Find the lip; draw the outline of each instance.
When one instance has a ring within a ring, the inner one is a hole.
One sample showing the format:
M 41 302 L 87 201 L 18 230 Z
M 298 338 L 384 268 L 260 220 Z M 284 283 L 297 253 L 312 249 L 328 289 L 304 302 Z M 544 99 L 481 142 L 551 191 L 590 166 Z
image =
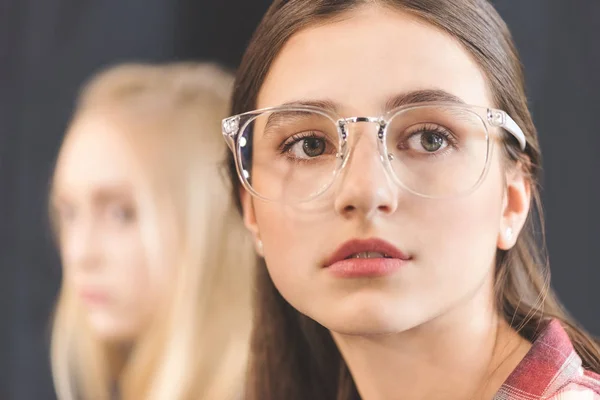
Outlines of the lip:
M 350 278 L 371 277 L 380 277 L 392 274 L 408 262 L 411 258 L 396 247 L 385 240 L 375 238 L 364 240 L 356 239 L 348 241 L 341 245 L 330 257 L 325 264 L 325 268 L 338 277 Z M 373 258 L 369 259 L 347 258 L 354 254 L 363 252 L 374 252 L 383 253 L 390 258 Z
M 86 288 L 80 291 L 80 296 L 84 303 L 91 305 L 100 305 L 108 303 L 109 298 L 108 294 L 104 291 L 96 289 Z

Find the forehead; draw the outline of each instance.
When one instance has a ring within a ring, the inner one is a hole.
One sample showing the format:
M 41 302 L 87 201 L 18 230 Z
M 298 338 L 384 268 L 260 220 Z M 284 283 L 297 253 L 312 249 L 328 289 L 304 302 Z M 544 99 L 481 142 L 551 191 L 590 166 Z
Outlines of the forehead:
M 289 102 L 311 100 L 327 100 L 341 105 L 344 113 L 378 113 L 388 99 L 402 93 L 418 90 L 442 90 L 458 97 L 465 103 L 484 106 L 491 105 L 484 76 L 467 51 L 451 36 L 409 14 L 375 6 L 366 6 L 353 11 L 342 19 L 304 29 L 291 37 L 274 61 L 259 94 L 257 102 L 258 108 L 274 106 Z
M 104 116 L 96 114 L 87 114 L 78 119 L 71 128 L 59 155 L 56 171 L 55 182 L 57 191 L 65 193 L 76 193 L 84 191 L 92 191 L 101 189 L 127 186 L 133 181 L 136 163 L 133 153 L 120 129 L 124 129 Z

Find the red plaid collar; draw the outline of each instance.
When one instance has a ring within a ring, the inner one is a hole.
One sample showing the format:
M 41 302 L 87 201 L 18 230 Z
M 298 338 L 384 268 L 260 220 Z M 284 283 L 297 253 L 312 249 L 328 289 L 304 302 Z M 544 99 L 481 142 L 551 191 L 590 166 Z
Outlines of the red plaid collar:
M 540 325 L 541 331 L 528 353 L 511 374 L 495 396 L 493 400 L 537 400 L 551 397 L 570 385 L 578 385 L 600 394 L 600 377 L 582 369 L 582 361 L 575 351 L 567 334 L 558 320 L 548 320 Z

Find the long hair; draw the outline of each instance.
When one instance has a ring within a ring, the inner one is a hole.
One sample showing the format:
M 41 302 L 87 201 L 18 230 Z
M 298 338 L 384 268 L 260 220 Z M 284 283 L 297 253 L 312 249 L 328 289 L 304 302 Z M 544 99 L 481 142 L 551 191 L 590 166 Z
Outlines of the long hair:
M 236 78 L 231 113 L 236 114 L 255 109 L 257 96 L 274 59 L 290 37 L 304 28 L 336 20 L 350 11 L 366 4 L 372 4 L 407 13 L 447 33 L 464 47 L 485 75 L 495 106 L 507 111 L 525 132 L 528 146 L 524 153 L 514 143 L 506 141 L 501 152 L 506 164 L 521 165 L 531 184 L 532 201 L 530 214 L 515 246 L 509 251 L 497 251 L 495 277 L 496 302 L 499 314 L 525 338 L 533 341 L 543 320 L 555 318 L 561 321 L 583 361 L 584 366 L 600 373 L 600 349 L 596 341 L 572 320 L 560 304 L 550 286 L 542 207 L 540 199 L 541 155 L 537 134 L 528 108 L 524 85 L 524 75 L 518 54 L 507 26 L 488 0 L 277 0 L 270 7 L 256 31 L 244 56 Z M 249 398 L 253 400 L 298 399 L 331 399 L 346 400 L 360 398 L 347 368 L 327 330 L 292 308 L 277 291 L 263 264 L 256 274 L 257 295 L 254 300 L 256 316 L 253 332 L 248 389 Z M 229 163 L 230 176 L 237 182 L 234 161 L 230 154 Z M 240 210 L 239 186 L 232 191 Z
M 99 112 L 105 118 L 120 118 L 127 123 L 123 133 L 134 154 L 143 159 L 142 151 L 151 148 L 155 157 L 141 164 L 146 173 L 140 187 L 139 221 L 145 248 L 155 262 L 147 267 L 153 269 L 161 261 L 175 277 L 164 302 L 156 311 L 153 324 L 135 343 L 129 355 L 124 359 L 119 349 L 96 338 L 86 323 L 82 308 L 67 280 L 63 280 L 53 322 L 51 354 L 53 376 L 58 396 L 62 400 L 82 399 L 109 400 L 117 390 L 120 399 L 235 399 L 243 393 L 251 324 L 250 296 L 252 284 L 252 272 L 256 258 L 251 241 L 229 195 L 231 188 L 222 165 L 227 150 L 220 135 L 220 120 L 228 110 L 233 77 L 213 64 L 176 63 L 164 65 L 127 64 L 113 67 L 94 77 L 84 88 L 80 96 L 72 123 L 91 112 Z M 60 229 L 51 206 L 50 214 L 58 239 Z M 173 238 L 177 238 L 171 250 L 163 249 Z

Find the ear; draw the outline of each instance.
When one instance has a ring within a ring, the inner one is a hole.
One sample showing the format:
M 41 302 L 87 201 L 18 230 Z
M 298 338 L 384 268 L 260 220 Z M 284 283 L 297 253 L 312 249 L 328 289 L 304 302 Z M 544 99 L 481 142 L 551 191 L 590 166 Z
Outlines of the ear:
M 526 220 L 529 212 L 531 199 L 531 184 L 525 175 L 521 163 L 519 163 L 508 171 L 506 177 L 506 189 L 504 193 L 503 205 L 500 226 L 500 231 L 498 235 L 497 246 L 499 249 L 508 250 L 514 246 Z
M 240 190 L 240 196 L 243 213 L 243 218 L 244 224 L 249 231 L 252 235 L 254 240 L 256 252 L 261 256 L 263 256 L 263 249 L 262 242 L 260 238 L 258 226 L 256 219 L 256 215 L 254 207 L 253 199 L 250 193 L 246 189 L 242 188 Z

